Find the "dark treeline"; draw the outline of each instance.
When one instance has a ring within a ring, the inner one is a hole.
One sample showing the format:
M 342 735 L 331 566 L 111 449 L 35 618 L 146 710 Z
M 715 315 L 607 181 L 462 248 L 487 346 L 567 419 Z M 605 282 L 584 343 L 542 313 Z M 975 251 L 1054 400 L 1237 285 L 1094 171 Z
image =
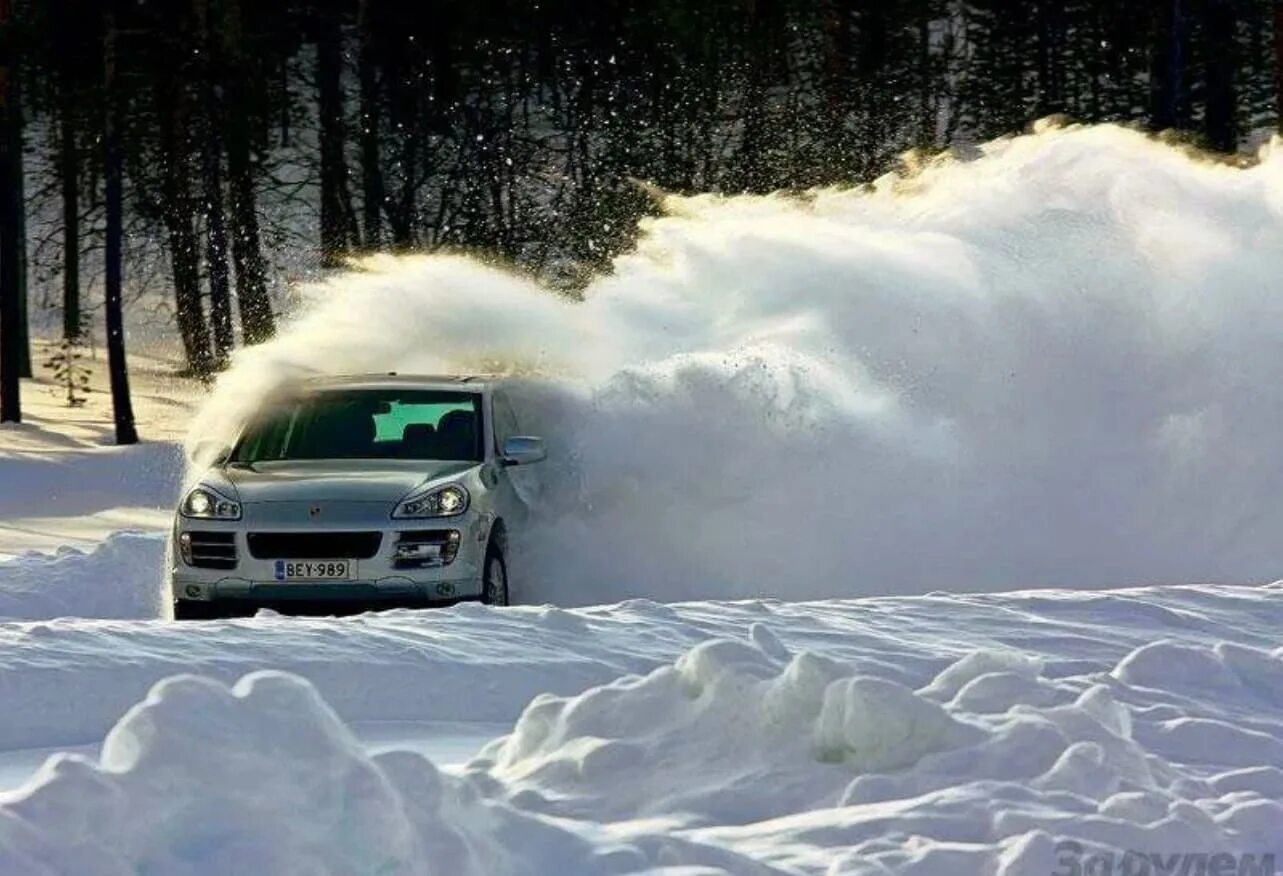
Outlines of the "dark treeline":
M 150 263 L 130 246 L 162 253 L 165 298 L 192 374 L 216 371 L 236 344 L 258 342 L 274 333 L 275 265 L 282 254 L 312 253 L 317 266 L 333 266 L 359 252 L 459 247 L 481 250 L 569 287 L 583 282 L 626 245 L 650 201 L 637 180 L 675 191 L 759 192 L 867 180 L 893 166 L 907 149 L 933 150 L 1022 130 L 1034 119 L 1060 113 L 1081 121 L 1123 121 L 1184 132 L 1213 150 L 1234 151 L 1277 125 L 1283 105 L 1283 0 L 657 0 L 653 2 L 312 0 L 0 0 L 0 65 L 5 83 L 0 270 L 7 316 L 2 350 L 6 375 L 28 367 L 24 332 L 29 308 L 58 309 L 64 336 L 74 339 L 85 325 L 87 277 L 100 277 L 103 253 L 124 253 L 125 273 Z M 123 200 L 118 241 L 106 238 L 113 148 L 118 157 Z

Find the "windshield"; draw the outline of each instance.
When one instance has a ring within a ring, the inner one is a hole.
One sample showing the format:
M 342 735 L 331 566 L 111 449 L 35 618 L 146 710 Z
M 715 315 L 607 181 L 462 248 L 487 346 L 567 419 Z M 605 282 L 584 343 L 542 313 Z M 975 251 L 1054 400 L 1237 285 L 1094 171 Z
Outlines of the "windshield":
M 484 458 L 481 437 L 481 396 L 473 392 L 382 389 L 374 390 L 332 390 L 290 400 L 248 427 L 232 454 L 229 462 L 244 464 L 283 460 L 366 459 L 480 461 Z

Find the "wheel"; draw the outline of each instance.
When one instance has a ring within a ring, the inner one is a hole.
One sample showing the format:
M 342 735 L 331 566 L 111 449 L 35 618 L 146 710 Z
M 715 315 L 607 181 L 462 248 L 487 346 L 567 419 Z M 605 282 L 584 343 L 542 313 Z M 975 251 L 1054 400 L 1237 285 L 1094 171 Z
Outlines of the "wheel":
M 487 550 L 484 566 L 482 601 L 486 605 L 505 606 L 509 605 L 509 594 L 507 568 L 502 549 L 493 540 Z

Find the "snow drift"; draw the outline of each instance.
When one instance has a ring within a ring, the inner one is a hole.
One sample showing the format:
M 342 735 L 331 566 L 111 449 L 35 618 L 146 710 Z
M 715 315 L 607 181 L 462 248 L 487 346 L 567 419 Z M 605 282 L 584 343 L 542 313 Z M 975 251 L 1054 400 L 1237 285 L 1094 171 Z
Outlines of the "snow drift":
M 1248 854 L 1258 864 L 1283 853 L 1283 650 L 1209 643 L 1237 622 L 1252 640 L 1278 615 L 1279 592 L 1221 588 L 1104 594 L 1094 602 L 1094 639 L 1069 634 L 1082 597 L 1070 595 L 997 597 L 992 604 L 931 598 L 782 607 L 725 605 L 748 635 L 709 639 L 652 668 L 564 696 L 540 695 L 524 709 L 512 730 L 460 770 L 447 773 L 414 752 L 367 753 L 317 690 L 336 681 L 322 672 L 316 686 L 291 673 L 255 672 L 231 684 L 192 675 L 162 680 L 109 731 L 99 759 L 57 754 L 22 788 L 0 796 L 0 872 L 39 876 L 114 876 L 125 873 L 420 874 L 635 874 L 661 872 L 769 876 L 887 874 L 1042 876 L 1058 869 L 1066 842 L 1088 854 Z M 621 652 L 667 631 L 665 649 L 716 616 L 711 605 L 668 608 L 642 604 L 553 615 L 565 657 L 614 626 Z M 516 611 L 441 612 L 422 647 L 453 650 L 449 635 L 498 638 L 494 626 Z M 407 623 L 405 615 L 380 619 L 381 629 L 332 629 L 328 640 L 367 638 L 367 649 Z M 438 718 L 469 705 L 425 685 L 413 691 Z M 941 660 L 944 645 L 924 621 L 953 623 L 965 654 Z M 1188 640 L 1138 644 L 1107 663 L 1094 655 L 1185 627 Z M 989 624 L 1031 647 L 980 646 Z M 471 667 L 476 688 L 501 681 L 492 662 Z M 294 637 L 289 650 L 302 662 L 318 653 Z M 207 655 L 238 628 L 204 636 Z M 919 648 L 901 635 L 898 624 L 929 642 Z M 152 646 L 134 660 L 156 659 Z
M 530 427 L 548 433 L 556 452 L 544 501 L 551 524 L 534 542 L 528 598 L 587 603 L 641 592 L 662 598 L 774 595 L 790 598 L 957 587 L 981 589 L 1202 579 L 1256 580 L 1277 573 L 1283 475 L 1276 444 L 1283 427 L 1283 295 L 1283 150 L 1276 142 L 1247 170 L 1216 163 L 1123 128 L 1051 129 L 986 145 L 974 161 L 942 159 L 863 189 L 814 191 L 801 196 L 667 198 L 664 217 L 645 223 L 639 245 L 574 303 L 521 278 L 461 257 L 378 257 L 305 292 L 306 305 L 275 342 L 240 353 L 192 431 L 201 438 L 225 429 L 283 378 L 318 371 L 500 370 L 536 375 L 547 398 Z
M 461 876 L 550 872 L 550 866 L 575 865 L 573 851 L 586 858 L 588 846 L 563 832 L 480 803 L 465 785 L 444 776 L 422 756 L 396 751 L 370 758 L 305 680 L 274 672 L 246 676 L 231 689 L 209 679 L 177 676 L 157 685 L 145 700 L 126 714 L 107 737 L 98 765 L 76 755 L 55 755 L 33 780 L 33 789 L 5 805 L 0 823 L 0 873 L 93 876 L 143 872 L 185 874 L 267 873 L 354 876 L 361 874 L 447 874 Z M 528 847 L 501 848 L 498 836 L 528 843 Z
M 10 559 L 0 559 L 0 619 L 43 619 L 64 617 L 115 618 L 156 618 L 161 616 L 162 600 L 160 581 L 165 552 L 164 536 L 127 531 L 115 533 L 88 552 L 65 546 L 52 555 L 34 553 Z

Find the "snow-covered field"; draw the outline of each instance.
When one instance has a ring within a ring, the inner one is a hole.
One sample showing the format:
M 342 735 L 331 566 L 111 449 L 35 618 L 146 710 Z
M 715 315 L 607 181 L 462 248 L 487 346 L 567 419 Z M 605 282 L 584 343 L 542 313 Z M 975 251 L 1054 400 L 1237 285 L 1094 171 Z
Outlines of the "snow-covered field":
M 209 399 L 148 358 L 136 367 L 142 447 L 105 447 L 101 397 L 74 413 L 31 386 L 32 424 L 0 430 L 0 875 L 505 874 L 1136 876 L 1272 873 L 1283 849 L 1283 599 L 1279 503 L 1283 349 L 1283 154 L 1248 172 L 1200 162 L 1126 132 L 1101 127 L 997 143 L 986 158 L 858 192 L 819 192 L 811 199 L 682 200 L 580 305 L 549 299 L 526 282 L 460 259 L 386 259 L 310 293 L 313 303 L 276 342 L 241 356 Z M 482 367 L 536 372 L 542 429 L 556 447 L 516 607 L 385 613 L 337 620 L 273 617 L 178 626 L 158 619 L 166 515 L 185 477 L 181 437 L 216 435 L 283 375 L 320 366 L 352 370 Z
M 794 604 L 763 601 L 664 605 L 644 600 L 586 609 L 461 607 L 432 613 L 395 612 L 340 622 L 267 618 L 180 628 L 163 622 L 43 621 L 0 626 L 0 750 L 103 743 L 100 758 L 56 755 L 24 787 L 0 796 L 0 873 L 642 873 L 817 873 L 1047 874 L 1058 870 L 1067 840 L 1099 852 L 1283 854 L 1283 589 L 1203 586 L 1106 592 L 1033 591 L 999 595 L 942 594 Z M 357 737 L 371 728 L 493 727 L 512 727 L 468 762 L 443 771 L 420 752 L 432 750 L 430 728 L 417 751 L 370 751 Z
M 105 361 L 85 359 L 93 377 L 83 407 L 67 407 L 64 392 L 51 381 L 48 371 L 38 365 L 52 352 L 52 345 L 38 342 L 32 356 L 37 365 L 37 379 L 23 382 L 24 423 L 0 426 L 0 561 L 29 551 L 51 552 L 60 548 L 92 548 L 113 532 L 125 530 L 158 531 L 170 525 L 169 511 L 184 462 L 178 446 L 188 427 L 194 406 L 205 394 L 194 382 L 176 378 L 174 360 L 142 355 L 131 356 L 131 379 L 136 417 L 146 444 L 131 448 L 111 448 L 111 418 Z M 0 588 L 0 618 L 9 614 L 4 588 Z M 68 605 L 68 613 L 82 613 Z

